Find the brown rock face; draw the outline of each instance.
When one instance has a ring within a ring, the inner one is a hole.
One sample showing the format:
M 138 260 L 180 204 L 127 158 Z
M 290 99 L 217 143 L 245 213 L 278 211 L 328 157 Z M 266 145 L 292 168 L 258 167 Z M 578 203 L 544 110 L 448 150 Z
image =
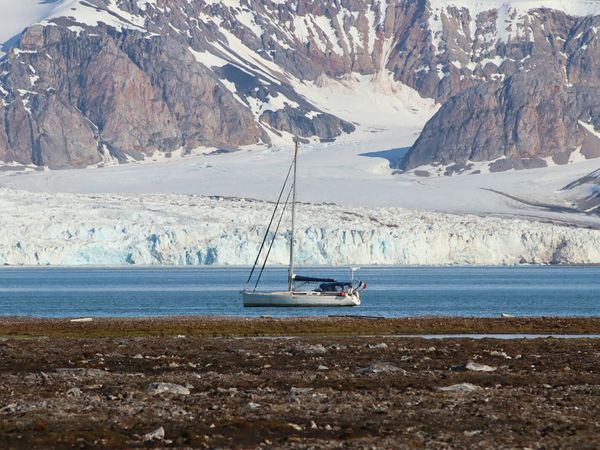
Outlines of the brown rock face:
M 81 110 L 98 128 L 101 133 L 103 142 L 112 148 L 118 148 L 121 152 L 132 155 L 174 150 L 180 141 L 180 134 L 175 120 L 165 102 L 159 89 L 151 84 L 150 77 L 140 69 L 121 51 L 115 47 L 113 41 L 107 41 L 99 53 L 92 56 L 81 79 L 81 93 L 79 99 Z
M 42 99 L 46 104 L 40 108 L 40 113 L 36 120 L 39 134 L 34 149 L 34 157 L 39 160 L 38 164 L 58 168 L 73 166 L 86 166 L 100 162 L 99 153 L 94 151 L 97 145 L 93 128 L 83 115 L 73 106 L 64 104 L 54 95 L 50 95 Z
M 321 136 L 322 140 L 334 140 L 336 136 L 332 130 L 336 130 L 341 129 L 347 133 L 354 131 L 354 126 L 343 121 L 329 114 L 320 114 L 314 118 L 308 118 L 303 114 L 292 108 L 287 107 L 277 111 L 266 111 L 261 117 L 261 121 L 278 130 L 286 131 L 295 135 L 303 136 L 305 135 L 312 136 L 316 135 Z
M 28 53 L 10 52 L 4 63 L 11 69 L 6 85 L 16 85 L 10 92 L 16 101 L 4 108 L 5 122 L 9 124 L 7 135 L 0 137 L 0 145 L 6 141 L 4 159 L 52 167 L 83 166 L 100 162 L 100 155 L 107 150 L 115 157 L 124 160 L 129 156 L 138 159 L 157 151 L 166 152 L 182 147 L 190 148 L 227 142 L 233 145 L 255 143 L 260 135 L 252 114 L 240 106 L 214 76 L 207 76 L 207 71 L 193 60 L 191 53 L 176 46 L 169 48 L 170 41 L 158 39 L 152 48 L 140 47 L 142 36 L 134 33 L 113 38 L 108 28 L 103 35 L 76 35 L 70 30 L 54 26 L 35 26 L 24 32 L 21 42 Z M 34 72 L 15 75 L 24 61 Z M 182 74 L 179 66 L 191 65 L 192 69 Z M 23 89 L 17 86 L 30 83 L 33 75 L 35 83 Z
M 578 120 L 590 121 L 588 108 L 577 99 L 582 95 L 580 89 L 566 86 L 558 80 L 552 80 L 547 74 L 552 72 L 533 71 L 514 75 L 503 83 L 489 82 L 478 87 L 467 90 L 447 102 L 426 126 L 421 135 L 403 162 L 406 169 L 433 163 L 445 165 L 457 162 L 492 161 L 502 157 L 510 161 L 501 166 L 504 170 L 527 168 L 528 159 L 554 157 L 556 163 L 566 163 L 570 153 L 581 147 L 590 133 L 580 124 Z M 592 103 L 600 102 L 600 95 L 588 93 L 596 99 Z M 563 153 L 567 153 L 566 161 L 559 159 Z

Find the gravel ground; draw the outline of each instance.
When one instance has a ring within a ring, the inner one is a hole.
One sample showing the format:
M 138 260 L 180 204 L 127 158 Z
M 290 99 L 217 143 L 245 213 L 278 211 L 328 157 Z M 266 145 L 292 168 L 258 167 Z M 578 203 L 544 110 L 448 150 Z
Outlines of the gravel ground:
M 185 335 L 88 337 L 83 333 L 77 337 L 30 337 L 16 333 L 0 340 L 0 441 L 3 448 L 405 448 L 597 448 L 600 437 L 600 339 L 539 339 L 532 340 L 452 339 L 436 340 L 386 336 L 218 337 Z
M 279 319 L 266 316 L 259 319 L 194 316 L 190 317 L 118 318 L 97 318 L 82 322 L 65 319 L 45 319 L 0 317 L 0 336 L 30 337 L 41 336 L 54 338 L 61 337 L 114 337 L 166 335 L 207 336 L 256 336 L 391 335 L 454 334 L 468 333 L 529 334 L 600 334 L 600 317 L 568 318 L 548 318 L 544 317 L 526 318 L 519 317 L 497 318 L 435 317 L 385 319 L 377 317 L 356 316 L 310 317 Z

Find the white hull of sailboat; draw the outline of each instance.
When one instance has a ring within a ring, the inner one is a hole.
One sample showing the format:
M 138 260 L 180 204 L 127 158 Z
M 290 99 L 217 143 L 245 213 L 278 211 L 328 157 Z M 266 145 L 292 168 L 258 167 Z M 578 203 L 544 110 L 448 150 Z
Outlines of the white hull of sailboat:
M 360 305 L 360 298 L 357 293 L 352 295 L 349 294 L 344 296 L 330 293 L 312 292 L 273 292 L 267 293 L 242 291 L 243 303 L 245 307 L 347 307 Z

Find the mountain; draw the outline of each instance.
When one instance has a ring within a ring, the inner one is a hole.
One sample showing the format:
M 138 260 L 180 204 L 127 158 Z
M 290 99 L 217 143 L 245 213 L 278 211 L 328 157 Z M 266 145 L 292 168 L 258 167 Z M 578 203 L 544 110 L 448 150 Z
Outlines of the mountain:
M 420 173 L 454 173 L 544 166 L 600 156 L 600 113 L 597 90 L 600 75 L 594 62 L 600 58 L 597 33 L 600 28 L 600 3 L 596 0 L 532 1 L 351 0 L 67 0 L 30 4 L 32 23 L 17 39 L 6 38 L 5 55 L 0 62 L 0 161 L 60 168 L 139 160 L 159 152 L 167 156 L 201 147 L 229 149 L 247 145 L 272 145 L 295 134 L 312 141 L 329 141 L 367 126 L 376 131 L 381 122 L 430 120 L 400 165 L 405 170 L 420 168 Z M 3 0 L 2 6 L 18 10 L 22 2 Z
M 438 47 L 439 58 L 444 58 L 451 70 L 441 75 L 455 83 L 464 78 L 462 84 L 428 123 L 403 163 L 405 170 L 427 164 L 445 166 L 447 173 L 476 170 L 474 162 L 493 161 L 485 169 L 495 171 L 565 164 L 576 159 L 600 157 L 600 140 L 595 129 L 600 129 L 600 91 L 600 74 L 594 61 L 600 60 L 600 48 L 597 34 L 600 29 L 600 17 L 591 15 L 579 17 L 570 13 L 600 13 L 600 4 L 592 2 L 570 2 L 565 10 L 546 8 L 543 3 L 515 2 L 492 10 L 479 12 L 452 6 L 439 7 L 433 13 L 442 22 Z

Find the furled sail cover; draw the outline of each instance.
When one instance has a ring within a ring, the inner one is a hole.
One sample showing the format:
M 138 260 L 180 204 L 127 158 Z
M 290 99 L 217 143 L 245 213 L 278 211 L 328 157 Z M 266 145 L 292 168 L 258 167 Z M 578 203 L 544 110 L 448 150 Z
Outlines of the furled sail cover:
M 294 281 L 300 282 L 315 283 L 333 283 L 337 281 L 335 279 L 327 278 L 323 278 L 307 277 L 298 275 L 294 275 Z

